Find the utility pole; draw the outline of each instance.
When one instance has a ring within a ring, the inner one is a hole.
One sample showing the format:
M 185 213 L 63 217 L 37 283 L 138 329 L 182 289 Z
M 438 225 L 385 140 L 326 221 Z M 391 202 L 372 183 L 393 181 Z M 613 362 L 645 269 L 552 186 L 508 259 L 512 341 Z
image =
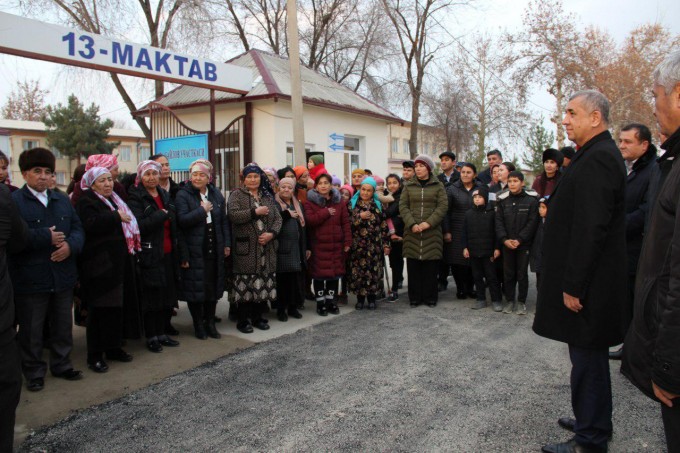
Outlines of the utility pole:
M 307 161 L 305 149 L 302 92 L 300 70 L 299 42 L 297 18 L 297 13 L 296 0 L 287 0 L 287 26 L 290 72 L 292 116 L 294 144 L 294 165 L 301 165 L 306 166 Z

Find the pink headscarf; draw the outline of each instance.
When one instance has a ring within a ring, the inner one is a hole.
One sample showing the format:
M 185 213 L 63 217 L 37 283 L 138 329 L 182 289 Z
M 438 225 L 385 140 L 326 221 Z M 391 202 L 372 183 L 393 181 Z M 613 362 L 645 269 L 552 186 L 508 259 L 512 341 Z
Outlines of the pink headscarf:
M 354 194 L 354 189 L 351 185 L 347 184 L 344 184 L 340 189 L 340 190 L 344 189 L 349 191 L 351 198 Z
M 212 177 L 213 165 L 208 160 L 204 159 L 199 159 L 195 161 L 190 165 L 190 173 L 198 172 L 202 172 L 208 175 L 210 183 L 212 181 Z
M 300 223 L 304 228 L 305 222 L 301 207 L 297 198 L 293 193 L 291 197 L 294 208 L 298 215 L 298 219 Z M 284 178 L 279 181 L 279 188 L 280 188 L 286 185 L 290 186 L 291 189 L 294 190 L 296 186 L 296 181 L 292 178 Z M 280 195 L 278 192 L 275 196 L 276 200 L 284 210 L 289 208 L 289 203 L 281 199 Z
M 86 165 L 86 171 L 92 168 L 97 167 L 103 167 L 110 170 L 118 166 L 117 156 L 110 154 L 98 154 L 89 156 Z
M 161 165 L 157 162 L 152 160 L 146 160 L 139 163 L 137 167 L 137 174 L 134 185 L 137 187 L 141 182 L 142 177 L 146 171 L 151 170 L 156 170 L 160 174 L 162 169 Z
M 134 255 L 136 251 L 141 251 L 141 244 L 139 227 L 135 217 L 125 202 L 113 191 L 111 197 L 117 208 L 132 218 L 129 223 L 121 222 L 129 254 Z M 94 167 L 85 172 L 81 180 L 80 185 L 83 190 L 90 190 L 95 181 L 103 175 L 110 174 L 109 169 L 102 167 Z M 110 200 L 95 191 L 92 192 L 114 212 L 116 209 Z

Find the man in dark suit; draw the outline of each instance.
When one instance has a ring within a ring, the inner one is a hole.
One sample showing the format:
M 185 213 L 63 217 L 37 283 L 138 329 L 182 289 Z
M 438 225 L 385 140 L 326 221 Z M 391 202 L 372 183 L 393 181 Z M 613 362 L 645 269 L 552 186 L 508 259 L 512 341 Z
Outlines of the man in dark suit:
M 20 399 L 21 385 L 21 362 L 19 350 L 16 340 L 15 315 L 12 283 L 9 276 L 7 265 L 7 253 L 15 253 L 23 249 L 28 240 L 27 226 L 18 214 L 16 207 L 11 198 L 9 190 L 5 184 L 0 184 L 0 415 L 0 452 L 11 452 L 13 447 L 15 416 L 15 411 Z
M 579 148 L 571 164 L 552 194 L 546 219 L 543 252 L 543 266 L 533 329 L 538 335 L 568 344 L 571 363 L 571 399 L 575 418 L 562 418 L 557 422 L 564 428 L 574 432 L 574 437 L 566 442 L 543 446 L 543 452 L 591 452 L 606 451 L 608 439 L 612 431 L 612 403 L 608 348 L 622 342 L 626 327 L 624 308 L 626 297 L 625 204 L 626 171 L 622 157 L 608 129 L 609 102 L 600 92 L 589 90 L 575 93 L 569 100 L 563 121 L 568 136 Z
M 650 178 L 656 164 L 656 147 L 652 144 L 651 133 L 647 126 L 636 123 L 625 125 L 621 130 L 619 136 L 619 147 L 626 166 L 627 174 L 626 199 L 626 236 L 628 260 L 628 294 L 626 310 L 628 316 L 632 317 L 635 281 L 637 266 L 643 241 L 643 236 L 647 211 L 647 195 Z M 622 347 L 610 352 L 610 359 L 620 360 L 622 353 Z
M 680 314 L 680 163 L 680 56 L 680 51 L 674 51 L 655 69 L 653 92 L 655 103 L 655 111 L 660 133 L 668 137 L 660 146 L 666 151 L 659 159 L 650 180 L 648 192 L 649 215 L 637 270 L 634 317 L 626 338 L 623 353 L 622 371 L 645 395 L 661 403 L 661 412 L 669 452 L 680 452 Z
M 440 167 L 442 171 L 437 177 L 444 185 L 446 187 L 451 184 L 460 179 L 460 173 L 456 169 L 456 155 L 451 151 L 445 151 L 439 155 L 440 161 Z

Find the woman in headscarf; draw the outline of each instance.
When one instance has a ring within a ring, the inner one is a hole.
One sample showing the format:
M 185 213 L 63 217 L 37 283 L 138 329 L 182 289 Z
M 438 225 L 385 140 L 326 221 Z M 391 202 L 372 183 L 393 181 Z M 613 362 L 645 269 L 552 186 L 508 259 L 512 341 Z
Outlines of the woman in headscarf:
M 242 187 L 232 192 L 228 202 L 228 214 L 233 228 L 234 244 L 233 265 L 234 281 L 230 302 L 237 304 L 237 329 L 244 333 L 253 333 L 253 326 L 261 330 L 269 329 L 268 320 L 261 315 L 268 310 L 268 304 L 275 302 L 277 297 L 276 280 L 277 259 L 276 238 L 280 232 L 282 224 L 280 209 L 274 198 L 273 192 L 266 175 L 258 165 L 252 163 L 244 167 L 241 173 Z
M 300 202 L 304 204 L 307 200 L 307 193 L 309 185 L 310 180 L 309 176 L 309 172 L 307 168 L 303 166 L 297 166 L 293 168 L 297 180 L 296 187 L 295 195 Z
M 273 192 L 274 193 L 278 192 L 278 185 L 279 179 L 277 174 L 277 170 L 273 167 L 263 167 L 262 169 L 268 179 Z
M 172 316 L 172 310 L 177 304 L 176 282 L 179 278 L 179 261 L 188 261 L 188 254 L 185 248 L 179 249 L 175 207 L 168 192 L 160 187 L 161 164 L 151 160 L 139 162 L 135 184 L 129 192 L 128 203 L 139 224 L 142 250 L 139 255 L 139 268 L 141 276 L 142 298 L 142 307 L 147 348 L 152 352 L 161 352 L 164 346 L 173 347 L 180 344 L 166 335 L 165 329 Z
M 338 293 L 339 279 L 345 275 L 345 265 L 346 255 L 352 243 L 352 238 L 347 205 L 343 200 L 338 190 L 332 187 L 332 178 L 329 174 L 325 173 L 318 176 L 315 182 L 315 188 L 308 192 L 308 199 L 305 205 L 305 218 L 310 239 L 311 253 L 309 264 L 317 305 L 317 313 L 321 316 L 327 316 L 328 312 L 339 315 L 336 299 Z
M 349 291 L 357 295 L 357 303 L 355 307 L 358 311 L 363 309 L 367 298 L 369 311 L 376 309 L 376 299 L 382 287 L 382 283 L 384 256 L 390 254 L 390 243 L 386 219 L 376 190 L 376 180 L 372 177 L 366 177 L 361 184 L 360 191 L 354 195 L 351 201 L 350 221 L 352 233 L 352 245 L 350 251 L 349 267 L 351 273 L 348 279 Z
M 443 238 L 441 224 L 447 212 L 448 204 L 446 192 L 442 183 L 433 175 L 434 163 L 428 155 L 419 155 L 415 160 L 415 177 L 406 182 L 402 191 L 399 206 L 399 210 L 405 225 L 404 235 L 403 254 L 407 259 L 408 291 L 411 307 L 426 303 L 430 306 L 436 306 L 438 299 L 437 278 L 439 263 L 443 255 Z
M 351 174 L 351 185 L 354 190 L 355 193 L 358 193 L 360 190 L 361 183 L 366 176 L 365 170 L 360 168 L 356 168 L 358 169 L 353 170 Z
M 186 301 L 191 314 L 196 338 L 204 340 L 209 336 L 216 339 L 221 337 L 215 326 L 216 307 L 224 292 L 225 271 L 224 260 L 231 252 L 231 240 L 230 227 L 226 215 L 224 197 L 212 183 L 212 165 L 207 159 L 198 159 L 190 165 L 190 180 L 178 191 L 176 199 L 177 220 L 181 233 L 180 240 L 184 240 L 188 253 L 188 260 L 181 262 L 180 299 Z
M 101 374 L 109 370 L 104 358 L 105 353 L 107 359 L 129 363 L 133 357 L 122 349 L 122 343 L 125 333 L 127 322 L 139 322 L 139 316 L 134 269 L 134 255 L 141 250 L 139 227 L 133 214 L 127 205 L 113 190 L 113 177 L 107 168 L 93 167 L 84 174 L 80 186 L 83 191 L 76 208 L 84 228 L 86 239 L 80 258 L 80 272 L 81 294 L 88 304 L 87 332 L 87 362 L 90 369 Z M 130 317 L 125 313 L 137 313 Z M 136 328 L 138 334 L 139 327 L 137 323 Z
M 295 179 L 291 178 L 284 178 L 279 181 L 279 192 L 274 196 L 279 205 L 282 219 L 282 226 L 278 238 L 277 271 L 276 276 L 278 301 L 277 316 L 280 321 L 287 321 L 289 315 L 299 320 L 302 316 L 296 308 L 304 302 L 304 294 L 301 290 L 301 283 L 309 252 L 307 249 L 304 213 L 302 207 L 294 195 Z
M 119 169 L 119 165 L 116 156 L 111 154 L 96 154 L 88 157 L 85 167 L 85 172 L 95 167 L 102 167 L 108 169 L 111 175 L 113 182 L 113 190 L 123 201 L 127 201 L 127 193 L 122 183 L 118 181 Z M 82 193 L 82 189 L 77 183 L 71 195 L 71 202 L 75 207 Z

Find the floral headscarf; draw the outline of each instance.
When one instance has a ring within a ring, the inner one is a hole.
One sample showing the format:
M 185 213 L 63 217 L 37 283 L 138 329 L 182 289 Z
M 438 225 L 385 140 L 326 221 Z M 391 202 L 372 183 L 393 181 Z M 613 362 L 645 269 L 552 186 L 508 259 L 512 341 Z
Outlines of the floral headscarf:
M 157 162 L 152 160 L 146 160 L 139 163 L 137 167 L 137 174 L 134 185 L 137 187 L 141 183 L 142 177 L 146 171 L 151 170 L 156 170 L 160 174 L 162 169 L 161 165 Z
M 88 157 L 86 165 L 86 171 L 91 169 L 95 167 L 103 167 L 110 170 L 118 166 L 117 156 L 110 154 L 96 154 Z

